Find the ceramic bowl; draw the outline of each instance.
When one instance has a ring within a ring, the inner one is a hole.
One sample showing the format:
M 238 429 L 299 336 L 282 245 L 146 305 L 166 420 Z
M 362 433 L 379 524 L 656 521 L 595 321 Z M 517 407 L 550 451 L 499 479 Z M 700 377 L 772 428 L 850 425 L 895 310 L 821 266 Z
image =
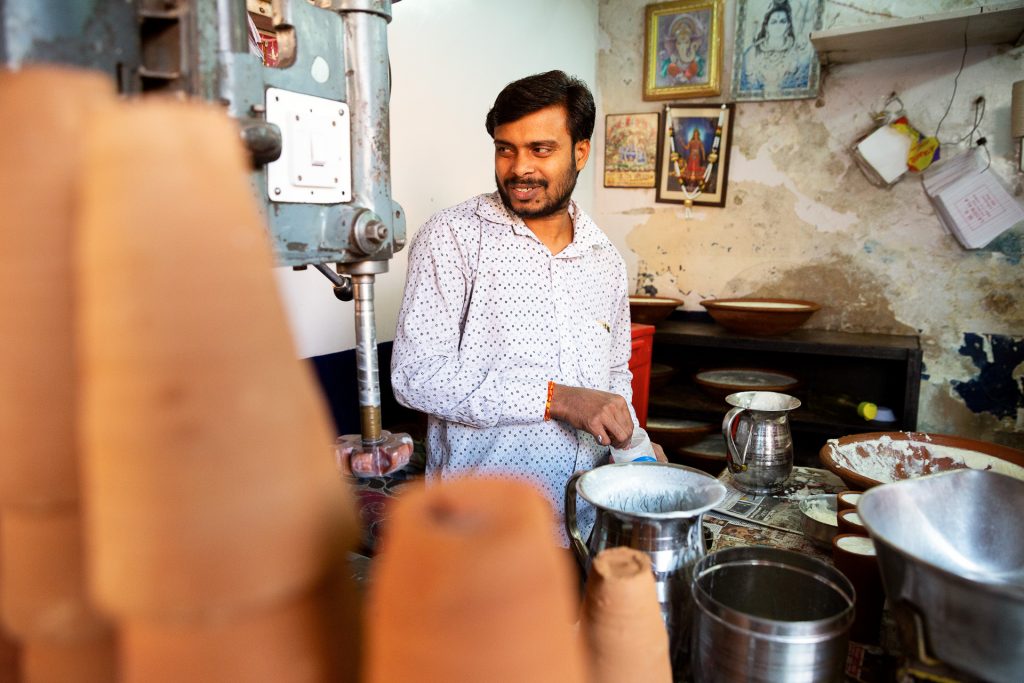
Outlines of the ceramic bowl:
M 678 307 L 683 305 L 683 301 L 675 298 L 655 296 L 634 295 L 629 297 L 629 302 L 632 322 L 642 324 L 655 324 L 665 319 Z
M 654 417 L 648 417 L 646 424 L 646 430 L 652 442 L 660 444 L 666 452 L 698 442 L 707 435 L 719 430 L 718 424 L 690 420 Z
M 652 391 L 666 385 L 675 373 L 675 368 L 668 365 L 656 363 L 652 363 L 650 368 L 649 385 L 649 390 Z
M 724 437 L 717 431 L 709 434 L 693 444 L 684 446 L 667 453 L 667 456 L 671 462 L 675 462 L 702 470 L 717 477 L 726 466 L 726 449 Z
M 724 398 L 730 394 L 747 391 L 766 391 L 786 393 L 798 386 L 799 380 L 791 375 L 774 370 L 754 368 L 721 368 L 717 369 L 700 370 L 694 377 L 694 382 L 704 391 L 715 398 Z
M 847 436 L 828 441 L 818 453 L 822 464 L 841 478 L 851 489 L 864 490 L 879 485 L 941 472 L 961 469 L 992 470 L 1024 481 L 1024 452 L 1005 446 L 953 436 L 915 432 L 874 432 Z
M 819 304 L 805 300 L 762 298 L 736 298 L 732 299 L 714 299 L 701 302 L 713 319 L 722 326 L 737 333 L 760 336 L 767 336 L 783 334 L 793 330 L 804 324 L 813 313 L 820 309 Z

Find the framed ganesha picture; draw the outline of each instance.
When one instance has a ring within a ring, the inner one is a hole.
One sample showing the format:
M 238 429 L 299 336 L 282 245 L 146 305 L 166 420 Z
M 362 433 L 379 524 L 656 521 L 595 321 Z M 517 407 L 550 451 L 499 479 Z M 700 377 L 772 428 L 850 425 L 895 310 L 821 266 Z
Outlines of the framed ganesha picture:
M 656 201 L 660 202 L 721 207 L 725 205 L 735 107 L 732 103 L 698 105 L 673 104 L 666 106 L 659 133 L 658 181 L 656 188 Z
M 716 95 L 720 93 L 722 50 L 722 28 L 723 0 L 683 0 L 649 5 L 645 12 L 645 49 L 643 91 L 643 100 L 675 99 Z

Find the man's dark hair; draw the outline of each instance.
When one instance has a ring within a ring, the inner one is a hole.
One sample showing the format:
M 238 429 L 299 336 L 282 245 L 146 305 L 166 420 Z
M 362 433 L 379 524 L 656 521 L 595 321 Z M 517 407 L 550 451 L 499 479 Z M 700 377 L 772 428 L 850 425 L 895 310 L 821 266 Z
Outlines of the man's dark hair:
M 486 129 L 493 139 L 495 127 L 518 120 L 527 115 L 553 105 L 563 105 L 567 112 L 567 124 L 573 144 L 591 138 L 595 121 L 595 102 L 586 83 L 557 69 L 545 73 L 529 76 L 508 84 L 498 95 L 486 118 Z

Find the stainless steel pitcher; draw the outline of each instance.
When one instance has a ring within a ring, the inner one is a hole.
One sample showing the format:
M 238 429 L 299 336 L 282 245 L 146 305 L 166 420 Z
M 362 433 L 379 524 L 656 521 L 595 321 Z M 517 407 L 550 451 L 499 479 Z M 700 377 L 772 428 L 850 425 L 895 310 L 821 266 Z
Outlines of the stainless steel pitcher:
M 793 468 L 793 446 L 788 417 L 788 413 L 801 405 L 799 400 L 786 394 L 764 391 L 749 391 L 732 394 L 726 397 L 726 402 L 733 406 L 723 420 L 722 429 L 727 447 L 726 460 L 734 485 L 742 491 L 757 494 L 773 493 L 782 489 Z
M 693 609 L 690 585 L 693 566 L 705 553 L 701 521 L 703 513 L 719 504 L 726 495 L 726 487 L 708 474 L 676 464 L 647 462 L 637 463 L 632 462 L 602 466 L 587 472 L 577 472 L 569 479 L 566 489 L 566 528 L 579 561 L 587 573 L 593 558 L 607 547 L 628 546 L 650 555 L 662 615 L 668 630 L 673 671 L 678 681 L 688 672 Z M 588 543 L 584 544 L 576 519 L 577 494 L 596 509 L 596 521 Z

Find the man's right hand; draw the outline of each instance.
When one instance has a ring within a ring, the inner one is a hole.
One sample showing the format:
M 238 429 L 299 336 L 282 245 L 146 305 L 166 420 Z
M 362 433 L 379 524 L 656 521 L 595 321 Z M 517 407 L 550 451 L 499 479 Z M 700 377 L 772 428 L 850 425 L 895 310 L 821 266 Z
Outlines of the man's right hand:
M 613 393 L 592 389 L 555 384 L 551 397 L 550 417 L 567 423 L 593 435 L 599 444 L 620 448 L 628 446 L 634 427 L 627 403 L 623 397 Z

